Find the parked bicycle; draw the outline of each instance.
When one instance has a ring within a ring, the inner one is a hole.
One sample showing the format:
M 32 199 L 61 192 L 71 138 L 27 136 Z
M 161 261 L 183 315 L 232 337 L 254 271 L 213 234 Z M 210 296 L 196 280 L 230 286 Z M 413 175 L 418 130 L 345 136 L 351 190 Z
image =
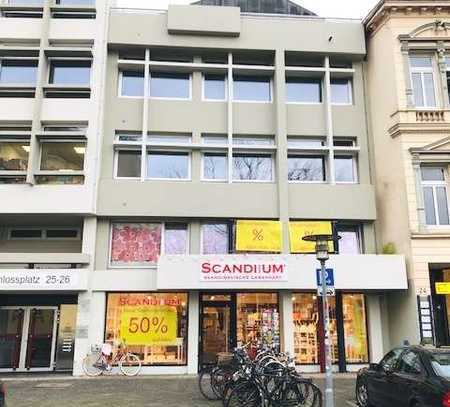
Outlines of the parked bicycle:
M 286 407 L 290 406 L 313 407 L 322 407 L 322 394 L 319 388 L 313 384 L 311 380 L 304 378 L 296 371 L 294 360 L 289 355 L 277 352 L 270 348 L 259 346 L 256 352 L 249 352 L 248 346 L 235 349 L 233 353 L 225 354 L 219 354 L 217 365 L 202 371 L 199 376 L 199 386 L 201 394 L 208 400 L 222 400 L 224 407 Z
M 113 352 L 111 344 L 106 343 L 101 346 L 96 345 L 91 347 L 91 353 L 86 356 L 83 360 L 82 367 L 86 375 L 93 377 L 106 373 L 111 373 L 114 366 L 118 365 L 120 372 L 126 376 L 135 376 L 139 374 L 142 366 L 141 362 L 138 356 L 128 351 L 125 344 L 120 344 L 116 353 Z

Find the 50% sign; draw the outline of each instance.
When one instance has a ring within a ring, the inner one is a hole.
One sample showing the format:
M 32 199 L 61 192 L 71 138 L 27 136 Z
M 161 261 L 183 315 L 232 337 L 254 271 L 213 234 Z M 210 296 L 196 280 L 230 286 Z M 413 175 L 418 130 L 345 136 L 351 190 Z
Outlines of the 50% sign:
M 129 345 L 138 345 L 167 344 L 175 342 L 177 337 L 177 312 L 174 307 L 158 306 L 157 307 L 141 308 L 123 311 L 121 315 L 121 337 L 123 341 Z

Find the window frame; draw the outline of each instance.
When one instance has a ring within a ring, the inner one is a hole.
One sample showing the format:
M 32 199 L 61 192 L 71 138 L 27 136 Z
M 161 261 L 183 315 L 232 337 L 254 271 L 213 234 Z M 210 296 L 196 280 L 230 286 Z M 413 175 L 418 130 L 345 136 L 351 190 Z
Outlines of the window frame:
M 357 242 L 358 246 L 359 254 L 365 254 L 364 236 L 363 229 L 363 225 L 354 223 L 338 223 L 336 226 L 336 233 L 338 236 L 340 232 L 356 232 Z M 340 248 L 339 246 L 339 242 L 338 240 L 339 254 L 341 254 Z
M 297 184 L 327 184 L 328 182 L 327 156 L 327 154 L 319 154 L 306 151 L 294 151 L 290 152 L 288 150 L 287 160 L 289 169 L 289 158 L 305 158 L 309 157 L 314 158 L 322 158 L 323 173 L 324 179 L 321 181 L 313 181 L 305 180 L 307 181 L 297 180 L 289 180 L 289 170 L 288 173 L 288 183 Z
M 414 109 L 425 110 L 431 110 L 439 108 L 439 104 L 438 95 L 439 95 L 435 65 L 435 56 L 431 54 L 409 54 L 408 58 L 409 68 L 410 83 L 412 91 L 412 97 L 414 104 Z M 429 105 L 428 102 L 426 93 L 425 88 L 424 75 L 427 73 L 431 73 L 433 82 L 433 88 L 435 103 L 434 105 Z M 416 101 L 413 77 L 413 74 L 420 74 L 422 96 L 424 101 L 424 106 L 418 106 Z M 431 63 L 431 67 L 413 67 L 411 63 L 411 58 L 414 57 L 430 58 Z
M 201 175 L 200 179 L 201 181 L 217 183 L 221 183 L 228 182 L 229 168 L 228 170 L 229 161 L 228 156 L 228 152 L 227 150 L 221 151 L 215 151 L 207 150 L 201 152 Z M 223 155 L 225 156 L 226 164 L 226 174 L 225 178 L 215 179 L 206 178 L 204 169 L 205 163 L 205 155 L 207 154 L 212 154 Z
M 93 64 L 93 58 L 86 58 L 80 57 L 75 58 L 59 57 L 48 57 L 48 67 L 47 86 L 55 87 L 59 88 L 63 87 L 68 88 L 92 88 Z M 72 83 L 54 83 L 52 80 L 54 76 L 52 69 L 54 63 L 60 63 L 67 64 L 69 68 L 73 62 L 73 64 L 80 63 L 89 63 L 89 82 L 84 84 Z
M 15 138 L 10 136 L 2 137 L 0 135 L 0 144 L 4 143 L 8 143 L 27 144 L 30 151 L 23 150 L 27 152 L 27 168 L 30 160 L 31 144 L 31 138 L 29 137 L 23 136 L 19 138 Z M 19 177 L 27 177 L 28 169 L 24 170 L 0 170 L 0 178 Z M 25 183 L 14 183 L 11 185 L 22 185 Z
M 232 90 L 232 102 L 235 103 L 249 103 L 268 104 L 272 104 L 273 102 L 274 96 L 273 75 L 269 77 L 270 76 L 264 75 L 266 76 L 250 75 L 240 74 L 239 72 L 235 73 L 233 71 L 232 85 L 233 89 Z M 239 82 L 240 81 L 235 81 L 234 76 L 239 76 L 258 77 L 269 78 L 269 84 L 270 100 L 244 100 L 236 99 L 234 90 L 235 82 Z
M 205 94 L 206 85 L 206 75 L 214 75 L 207 72 L 203 72 L 202 75 L 202 101 L 205 102 L 220 102 L 218 103 L 228 102 L 228 78 L 227 74 L 224 74 L 224 80 L 225 94 L 224 99 L 208 99 Z M 216 74 L 219 75 L 221 74 Z
M 217 256 L 231 254 L 235 252 L 232 242 L 234 239 L 233 233 L 234 227 L 233 229 L 233 224 L 229 221 L 223 220 L 225 221 L 209 221 L 200 223 L 200 255 L 209 256 Z M 227 229 L 227 238 L 228 252 L 220 254 L 214 253 L 216 254 L 204 254 L 204 246 L 203 241 L 204 232 L 203 225 L 225 225 Z
M 161 225 L 161 234 L 160 251 L 159 256 L 165 255 L 165 231 L 166 223 L 174 224 L 176 223 L 183 224 L 187 225 L 186 255 L 190 253 L 190 235 L 191 227 L 189 222 L 183 222 L 154 220 L 140 222 L 135 220 L 128 221 L 126 220 L 123 221 L 119 219 L 117 220 L 109 222 L 109 237 L 108 250 L 107 269 L 157 269 L 158 265 L 159 258 L 157 262 L 146 264 L 148 265 L 134 264 L 125 265 L 117 264 L 118 265 L 113 264 L 111 256 L 112 254 L 112 247 L 113 225 L 116 224 L 157 224 Z
M 146 146 L 146 151 L 145 157 L 146 161 L 146 169 L 145 180 L 154 181 L 171 181 L 184 182 L 188 182 L 192 181 L 192 152 L 178 149 L 159 149 Z M 187 155 L 188 162 L 187 173 L 187 178 L 156 177 L 149 177 L 148 174 L 149 165 L 148 164 L 148 159 L 149 153 L 159 153 L 163 155 L 168 155 L 174 153 L 179 155 L 184 154 L 182 155 Z
M 33 61 L 36 65 L 36 73 L 35 82 L 33 83 L 9 82 L 1 82 L 0 83 L 0 87 L 23 87 L 34 88 L 37 86 L 38 78 L 38 66 L 39 62 L 38 58 L 34 57 L 0 57 L 0 82 L 1 80 L 3 65 L 3 61 L 9 61 L 19 63 L 29 62 L 31 64 Z
M 145 72 L 142 72 L 144 76 L 143 77 L 143 95 L 141 96 L 137 96 L 125 95 L 122 93 L 123 87 L 123 75 L 124 71 L 131 72 L 139 72 L 141 71 L 126 70 L 119 68 L 118 93 L 117 91 L 117 93 L 119 98 L 138 99 L 144 99 L 145 97 Z
M 231 156 L 231 162 L 232 166 L 231 171 L 231 177 L 232 183 L 274 183 L 276 179 L 275 168 L 275 152 L 270 152 L 254 150 L 240 149 L 235 152 L 233 148 Z M 265 156 L 270 157 L 271 165 L 271 179 L 266 180 L 262 180 L 256 179 L 255 180 L 249 179 L 235 179 L 234 174 L 234 159 L 236 155 L 257 156 Z
M 59 226 L 57 227 L 8 227 L 7 232 L 7 240 L 48 240 L 53 241 L 66 240 L 73 241 L 77 240 L 81 240 L 81 227 L 67 227 Z M 23 238 L 17 237 L 12 237 L 10 233 L 14 230 L 41 230 L 41 237 L 27 237 Z M 47 234 L 48 230 L 72 230 L 77 231 L 77 237 L 64 237 L 58 238 L 48 237 Z
M 448 176 L 449 178 L 448 172 L 445 166 L 439 165 L 432 166 L 420 166 L 420 174 L 421 192 L 423 199 L 425 222 L 426 227 L 431 228 L 436 228 L 440 229 L 445 228 L 450 228 L 450 201 L 449 197 Z M 449 219 L 449 223 L 445 224 L 440 223 L 439 209 L 437 199 L 436 188 L 444 188 L 445 190 L 447 209 Z M 425 195 L 424 191 L 425 187 L 432 188 L 433 194 L 433 207 L 434 215 L 436 220 L 436 224 L 428 224 L 426 220 L 426 208 Z M 438 181 L 437 180 L 431 181 L 427 181 L 422 179 L 422 168 L 437 168 L 442 169 L 443 172 L 444 180 Z
M 188 72 L 189 77 L 188 82 L 189 96 L 188 98 L 180 97 L 172 97 L 152 96 L 151 93 L 151 88 L 152 72 L 150 68 L 148 75 L 148 82 L 146 85 L 145 80 L 145 73 L 144 76 L 144 86 L 148 86 L 148 98 L 151 99 L 157 100 L 161 100 L 188 101 L 192 101 L 193 93 L 193 79 L 192 81 L 193 74 L 192 72 Z M 153 72 L 156 73 L 175 74 L 187 74 L 183 72 L 172 71 L 174 72 Z M 145 92 L 144 90 L 144 94 L 145 96 Z
M 334 165 L 335 171 L 335 183 L 338 184 L 345 184 L 350 185 L 359 183 L 358 170 L 358 163 L 357 158 L 355 155 L 343 152 L 336 153 L 336 150 L 334 150 L 335 153 L 333 158 L 336 163 L 336 159 L 343 158 L 351 158 L 352 162 L 353 176 L 353 181 L 338 181 L 336 175 L 336 165 Z

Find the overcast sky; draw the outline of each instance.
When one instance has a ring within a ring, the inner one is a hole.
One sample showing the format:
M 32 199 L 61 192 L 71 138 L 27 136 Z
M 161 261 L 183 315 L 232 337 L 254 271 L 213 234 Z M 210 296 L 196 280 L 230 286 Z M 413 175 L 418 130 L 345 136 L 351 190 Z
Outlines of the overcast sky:
M 379 0 L 293 0 L 294 2 L 303 6 L 321 16 L 326 17 L 362 18 L 366 16 L 368 12 Z M 151 8 L 156 9 L 166 9 L 168 4 L 189 4 L 194 0 L 116 0 L 118 6 L 125 7 Z

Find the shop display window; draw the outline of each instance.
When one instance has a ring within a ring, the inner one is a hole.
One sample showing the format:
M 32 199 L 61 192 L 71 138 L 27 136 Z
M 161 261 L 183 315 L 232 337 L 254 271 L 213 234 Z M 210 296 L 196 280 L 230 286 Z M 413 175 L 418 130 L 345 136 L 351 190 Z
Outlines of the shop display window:
M 185 293 L 115 293 L 108 295 L 105 340 L 113 345 L 114 352 L 122 344 L 126 344 L 129 351 L 137 355 L 144 365 L 186 365 L 187 351 L 188 310 L 187 305 L 189 296 Z
M 278 302 L 278 295 L 275 293 L 237 293 L 237 341 L 238 345 L 244 345 L 251 341 L 257 341 L 272 346 L 276 349 L 280 349 L 280 318 Z
M 297 294 L 293 296 L 293 304 L 294 338 L 294 350 L 295 360 L 297 364 L 319 364 L 319 353 L 318 330 L 319 318 L 317 296 L 306 292 L 305 294 Z
M 164 233 L 164 250 L 165 254 L 172 255 L 179 255 L 187 253 L 188 241 L 188 225 L 181 223 L 166 223 Z
M 364 295 L 362 294 L 343 294 L 342 298 L 344 321 L 344 329 L 346 356 L 347 363 L 368 363 L 369 359 L 368 351 L 367 336 L 366 313 Z
M 114 223 L 112 227 L 111 258 L 111 264 L 116 266 L 125 265 L 132 265 L 139 266 L 152 264 L 156 263 L 161 251 L 161 242 L 162 224 L 138 223 Z

